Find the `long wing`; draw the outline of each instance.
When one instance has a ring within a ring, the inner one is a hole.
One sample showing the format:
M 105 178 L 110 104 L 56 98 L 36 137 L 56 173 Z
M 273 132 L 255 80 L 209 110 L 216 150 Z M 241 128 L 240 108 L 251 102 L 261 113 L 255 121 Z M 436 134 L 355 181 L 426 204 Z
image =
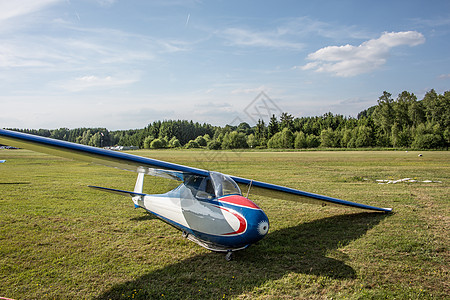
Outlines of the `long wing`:
M 67 158 L 84 161 L 91 163 L 103 165 L 125 170 L 143 173 L 154 176 L 159 176 L 180 181 L 183 181 L 184 174 L 192 174 L 204 176 L 210 175 L 207 171 L 176 164 L 115 151 L 98 148 L 74 143 L 47 138 L 8 130 L 0 129 L 0 144 L 11 145 L 15 147 L 28 149 L 34 151 Z
M 68 158 L 75 159 L 131 171 L 183 181 L 185 175 L 190 175 L 209 176 L 209 172 L 205 170 L 138 156 L 125 153 L 102 149 L 38 136 L 0 129 L 0 144 L 4 144 Z M 341 205 L 363 209 L 384 212 L 390 212 L 392 208 L 381 208 L 357 203 L 311 193 L 295 189 L 233 176 L 229 176 L 240 185 L 243 191 L 246 187 L 250 187 L 251 193 L 274 198 L 312 203 L 324 205 L 330 204 L 335 205 Z
M 350 207 L 354 207 L 362 209 L 384 212 L 391 212 L 393 208 L 381 208 L 340 199 L 317 194 L 307 192 L 278 185 L 237 177 L 229 176 L 238 183 L 242 190 L 248 189 L 251 194 L 274 198 L 314 204 L 318 204 L 323 206 L 330 205 L 341 205 Z

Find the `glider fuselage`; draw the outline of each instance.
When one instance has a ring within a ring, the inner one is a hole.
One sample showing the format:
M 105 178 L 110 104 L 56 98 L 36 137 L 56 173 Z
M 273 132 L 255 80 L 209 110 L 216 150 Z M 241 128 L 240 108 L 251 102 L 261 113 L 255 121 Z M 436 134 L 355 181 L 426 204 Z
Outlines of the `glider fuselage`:
M 181 184 L 174 189 L 164 194 L 144 194 L 143 190 L 144 176 L 150 171 L 142 168 L 137 178 L 134 191 L 127 191 L 95 186 L 90 187 L 99 190 L 127 196 L 131 196 L 136 208 L 140 207 L 183 232 L 183 236 L 196 243 L 212 251 L 227 252 L 243 249 L 263 238 L 269 231 L 269 220 L 263 210 L 250 200 L 242 196 L 240 188 L 231 177 L 217 172 L 209 172 L 204 176 L 178 174 L 178 179 L 183 179 Z
M 263 238 L 267 234 L 269 227 L 269 222 L 267 217 L 263 210 L 250 200 L 244 197 L 239 194 L 227 195 L 221 197 L 208 199 L 200 199 L 191 194 L 191 190 L 182 184 L 166 194 L 156 195 L 135 196 L 133 199 L 135 206 L 143 208 L 183 232 L 183 236 L 210 250 L 217 251 L 227 251 L 243 249 Z

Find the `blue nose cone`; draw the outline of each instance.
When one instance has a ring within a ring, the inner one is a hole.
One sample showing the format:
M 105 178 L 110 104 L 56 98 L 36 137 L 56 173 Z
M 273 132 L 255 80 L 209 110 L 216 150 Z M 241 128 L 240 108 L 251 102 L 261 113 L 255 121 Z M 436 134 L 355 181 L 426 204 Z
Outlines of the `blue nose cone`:
M 249 215 L 247 218 L 249 230 L 248 231 L 249 236 L 248 237 L 251 241 L 252 244 L 255 243 L 260 240 L 265 236 L 266 236 L 269 230 L 269 221 L 265 213 L 261 210 L 256 210 L 258 211 L 253 211 L 253 212 L 250 217 Z

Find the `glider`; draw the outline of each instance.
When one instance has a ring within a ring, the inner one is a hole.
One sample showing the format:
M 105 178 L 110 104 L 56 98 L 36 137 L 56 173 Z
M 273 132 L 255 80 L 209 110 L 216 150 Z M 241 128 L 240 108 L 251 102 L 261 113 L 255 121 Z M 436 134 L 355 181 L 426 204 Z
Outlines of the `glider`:
M 0 160 L 0 163 L 5 163 L 7 161 L 5 160 Z
M 130 196 L 136 208 L 140 207 L 180 230 L 183 236 L 201 246 L 213 251 L 226 253 L 226 259 L 231 260 L 233 251 L 244 249 L 263 238 L 269 231 L 269 221 L 264 211 L 248 198 L 243 196 L 241 190 L 249 190 L 253 194 L 266 196 L 274 198 L 328 205 L 339 205 L 380 212 L 391 212 L 392 208 L 381 208 L 302 191 L 295 189 L 191 167 L 114 151 L 12 131 L 0 129 L 0 143 L 44 153 L 113 167 L 138 173 L 137 180 L 133 191 L 127 191 L 95 186 L 89 186 L 97 190 Z M 164 194 L 154 195 L 143 193 L 144 175 L 160 176 L 181 182 L 176 188 Z

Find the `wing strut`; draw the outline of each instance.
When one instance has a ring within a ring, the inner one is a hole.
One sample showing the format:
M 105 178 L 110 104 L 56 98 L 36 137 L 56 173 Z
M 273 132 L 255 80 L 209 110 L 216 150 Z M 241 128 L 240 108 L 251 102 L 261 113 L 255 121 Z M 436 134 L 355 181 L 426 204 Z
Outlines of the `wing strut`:
M 253 179 L 251 179 L 251 180 L 248 187 L 246 198 L 248 199 L 251 187 L 252 187 Z

